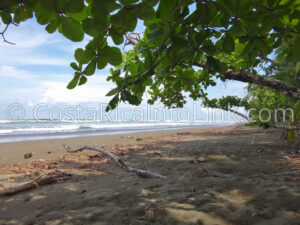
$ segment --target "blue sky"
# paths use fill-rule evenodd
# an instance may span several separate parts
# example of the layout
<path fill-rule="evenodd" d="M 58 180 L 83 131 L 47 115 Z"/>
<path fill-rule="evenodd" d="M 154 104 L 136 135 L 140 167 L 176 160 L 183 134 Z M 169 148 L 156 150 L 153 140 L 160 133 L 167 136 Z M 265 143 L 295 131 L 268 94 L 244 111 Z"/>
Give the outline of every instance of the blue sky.
<path fill-rule="evenodd" d="M 85 37 L 84 41 L 79 43 L 74 43 L 66 39 L 60 33 L 48 34 L 43 27 L 36 23 L 35 19 L 31 19 L 21 24 L 17 27 L 10 26 L 6 34 L 6 39 L 17 45 L 10 45 L 0 40 L 0 88 L 1 92 L 0 99 L 0 118 L 3 118 L 5 107 L 10 104 L 15 103 L 21 103 L 27 110 L 39 103 L 46 103 L 50 105 L 58 105 L 61 107 L 80 104 L 83 105 L 90 105 L 107 102 L 111 99 L 104 95 L 115 85 L 105 80 L 109 73 L 109 68 L 97 72 L 94 76 L 90 77 L 86 85 L 70 90 L 66 89 L 67 84 L 72 78 L 73 71 L 69 65 L 74 59 L 73 54 L 75 49 L 79 47 L 84 47 L 90 37 Z M 236 95 L 242 98 L 246 93 L 245 88 L 247 84 L 234 81 L 229 81 L 225 83 L 218 81 L 217 87 L 210 87 L 208 91 L 210 98 L 228 95 Z M 143 26 L 139 25 L 136 31 L 142 31 Z M 190 99 L 187 106 L 193 103 Z M 144 101 L 143 105 L 147 104 Z"/>

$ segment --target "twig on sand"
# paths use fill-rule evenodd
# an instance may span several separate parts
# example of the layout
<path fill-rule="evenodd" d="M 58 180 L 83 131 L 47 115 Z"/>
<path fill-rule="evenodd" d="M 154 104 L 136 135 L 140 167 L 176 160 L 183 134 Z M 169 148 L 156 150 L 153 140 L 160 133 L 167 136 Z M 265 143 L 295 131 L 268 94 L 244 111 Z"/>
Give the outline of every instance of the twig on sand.
<path fill-rule="evenodd" d="M 103 149 L 104 148 L 99 148 L 91 146 L 84 146 L 76 149 L 72 149 L 67 145 L 63 144 L 65 145 L 63 145 L 67 152 L 72 153 L 81 151 L 86 150 L 92 150 L 100 152 L 108 157 L 117 164 L 117 166 L 126 171 L 135 173 L 139 176 L 143 178 L 166 178 L 168 177 L 159 174 L 148 171 L 137 169 L 129 166 L 125 164 L 125 162 L 118 157 L 112 153 Z"/>
<path fill-rule="evenodd" d="M 253 146 L 256 136 L 254 136 L 252 142 L 252 144 Z"/>
<path fill-rule="evenodd" d="M 40 186 L 54 183 L 60 180 L 64 180 L 69 178 L 70 176 L 71 175 L 63 172 L 60 172 L 54 175 L 41 176 L 34 180 L 28 183 L 13 187 L 5 189 L 1 191 L 0 192 L 0 197 L 13 195 L 21 192 L 31 190 L 39 187 Z"/>

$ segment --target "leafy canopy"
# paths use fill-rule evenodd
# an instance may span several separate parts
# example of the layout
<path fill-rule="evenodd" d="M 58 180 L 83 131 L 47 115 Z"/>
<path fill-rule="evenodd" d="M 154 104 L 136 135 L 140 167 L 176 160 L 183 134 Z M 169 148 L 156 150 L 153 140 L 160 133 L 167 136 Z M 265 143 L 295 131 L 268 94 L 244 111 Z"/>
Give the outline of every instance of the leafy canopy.
<path fill-rule="evenodd" d="M 215 84 L 214 78 L 218 77 L 224 80 L 222 74 L 228 70 L 240 71 L 257 74 L 256 68 L 263 59 L 284 43 L 289 43 L 284 53 L 285 59 L 294 62 L 300 61 L 300 0 L 38 0 L 2 0 L 0 4 L 0 16 L 4 24 L 19 23 L 33 17 L 50 33 L 57 31 L 73 42 L 81 42 L 86 34 L 91 37 L 91 41 L 84 47 L 76 50 L 74 56 L 77 62 L 72 62 L 71 66 L 75 71 L 73 80 L 69 83 L 68 88 L 72 89 L 87 82 L 87 77 L 93 75 L 97 69 L 102 69 L 109 64 L 114 67 L 108 79 L 113 81 L 117 87 L 107 94 L 112 97 L 108 110 L 116 107 L 119 101 L 125 101 L 138 106 L 142 100 L 143 95 L 147 91 L 151 98 L 148 102 L 153 104 L 158 98 L 168 107 L 181 107 L 185 102 L 186 95 L 194 99 L 206 97 L 206 88 Z M 126 33 L 135 31 L 138 20 L 142 20 L 145 26 L 145 31 L 143 37 L 134 48 L 123 55 L 118 47 L 108 45 L 108 38 L 112 39 L 115 45 L 119 45 L 124 42 Z"/>

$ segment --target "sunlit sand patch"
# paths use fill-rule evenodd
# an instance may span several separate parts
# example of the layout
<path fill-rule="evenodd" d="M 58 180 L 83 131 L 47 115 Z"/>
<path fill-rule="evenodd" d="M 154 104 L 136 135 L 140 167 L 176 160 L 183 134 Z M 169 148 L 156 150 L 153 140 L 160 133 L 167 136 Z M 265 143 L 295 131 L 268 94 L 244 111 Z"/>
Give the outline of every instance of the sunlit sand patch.
<path fill-rule="evenodd" d="M 152 194 L 153 194 L 153 192 L 149 190 L 145 189 L 142 189 L 141 193 L 140 193 L 139 197 L 146 197 Z"/>
<path fill-rule="evenodd" d="M 190 156 L 188 157 L 172 157 L 168 156 L 166 157 L 158 157 L 162 160 L 169 161 L 190 161 L 191 157 Z"/>
<path fill-rule="evenodd" d="M 282 211 L 281 212 L 283 216 L 294 219 L 298 219 L 300 215 L 300 208 L 297 212 L 284 210 Z"/>
<path fill-rule="evenodd" d="M 72 186 L 67 186 L 63 188 L 66 190 L 64 191 L 77 191 L 80 190 L 76 187 Z"/>
<path fill-rule="evenodd" d="M 215 215 L 200 211 L 193 210 L 189 209 L 182 209 L 166 208 L 166 212 L 172 217 L 175 219 L 180 222 L 191 223 L 202 222 L 203 225 L 217 225 L 215 224 L 222 225 L 230 225 L 226 221 L 219 217 Z"/>
<path fill-rule="evenodd" d="M 4 224 L 20 224 L 20 221 L 16 220 L 6 220 Z M 1 223 L 1 219 L 0 221 Z"/>
<path fill-rule="evenodd" d="M 188 204 L 186 203 L 182 204 L 175 202 L 171 202 L 169 205 L 169 207 L 183 209 L 193 209 L 196 207 L 190 204 Z"/>
<path fill-rule="evenodd" d="M 246 203 L 248 201 L 252 199 L 252 196 L 244 193 L 241 191 L 236 189 L 228 192 L 223 193 L 217 192 L 214 193 L 214 196 L 217 198 L 222 199 L 227 201 L 234 206 L 238 207 L 239 206 Z"/>
<path fill-rule="evenodd" d="M 30 200 L 32 201 L 33 199 L 33 201 L 36 200 L 44 199 L 47 197 L 44 195 L 37 195 L 39 194 L 31 196 Z"/>
<path fill-rule="evenodd" d="M 231 158 L 230 158 L 226 155 L 208 155 L 207 158 L 210 159 L 217 160 L 228 161 L 232 161 Z"/>

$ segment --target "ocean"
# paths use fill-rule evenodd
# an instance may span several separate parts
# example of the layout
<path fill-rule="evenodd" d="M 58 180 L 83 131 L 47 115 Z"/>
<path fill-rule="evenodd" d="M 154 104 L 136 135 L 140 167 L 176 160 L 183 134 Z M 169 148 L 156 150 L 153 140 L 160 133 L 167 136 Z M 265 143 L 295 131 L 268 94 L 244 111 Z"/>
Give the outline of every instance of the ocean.
<path fill-rule="evenodd" d="M 21 141 L 36 140 L 50 139 L 65 138 L 85 136 L 110 135 L 115 134 L 125 134 L 146 131 L 166 130 L 173 129 L 200 127 L 223 126 L 234 123 L 204 123 L 172 122 L 145 122 L 141 123 L 135 122 L 128 123 L 122 122 L 98 122 L 66 121 L 55 122 L 48 120 L 39 121 L 33 120 L 24 120 L 20 122 L 13 122 L 6 120 L 0 120 L 0 143 Z"/>

